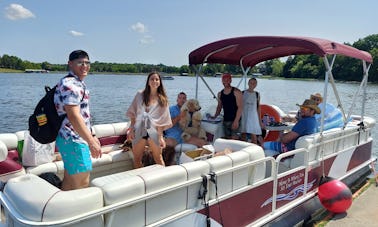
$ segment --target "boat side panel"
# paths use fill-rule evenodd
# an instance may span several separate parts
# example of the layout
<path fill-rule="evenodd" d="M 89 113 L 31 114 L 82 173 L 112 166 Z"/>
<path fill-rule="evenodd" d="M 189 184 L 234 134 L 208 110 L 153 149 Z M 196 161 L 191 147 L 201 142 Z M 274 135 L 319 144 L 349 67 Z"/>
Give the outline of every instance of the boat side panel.
<path fill-rule="evenodd" d="M 272 181 L 256 187 L 215 204 L 210 207 L 210 214 L 213 219 L 225 226 L 243 226 L 257 221 L 270 213 L 272 209 L 272 193 L 273 183 Z M 308 193 L 313 192 L 317 189 L 320 179 L 323 175 L 323 167 L 321 163 L 317 163 L 312 165 L 308 173 L 307 185 L 304 185 L 304 180 L 305 174 L 304 170 L 300 170 L 285 176 L 278 179 L 277 205 L 277 209 L 285 209 L 284 206 L 296 202 L 294 201 L 304 194 L 304 190 Z M 365 162 L 369 160 L 371 152 L 371 142 L 367 143 L 355 148 L 350 160 L 345 161 L 344 171 L 341 176 L 345 176 L 350 171 L 357 167 L 359 167 Z M 330 174 L 332 168 L 336 163 L 337 156 L 332 156 L 324 161 L 324 175 L 326 176 Z M 206 210 L 203 209 L 199 212 L 206 215 Z M 342 157 L 344 153 L 340 153 L 339 156 Z"/>
<path fill-rule="evenodd" d="M 371 157 L 372 153 L 372 141 L 368 142 L 368 143 L 358 146 L 355 151 L 354 151 L 348 166 L 348 171 L 351 170 L 364 162 L 368 161 Z"/>
<path fill-rule="evenodd" d="M 210 212 L 211 218 L 215 220 L 219 223 L 226 227 L 228 226 L 232 227 L 237 226 L 244 226 L 261 217 L 270 213 L 272 209 L 271 203 L 264 204 L 265 201 L 268 200 L 272 193 L 273 183 L 272 181 L 267 183 L 242 193 L 213 205 L 210 208 Z M 206 210 L 204 209 L 199 212 L 206 215 Z"/>

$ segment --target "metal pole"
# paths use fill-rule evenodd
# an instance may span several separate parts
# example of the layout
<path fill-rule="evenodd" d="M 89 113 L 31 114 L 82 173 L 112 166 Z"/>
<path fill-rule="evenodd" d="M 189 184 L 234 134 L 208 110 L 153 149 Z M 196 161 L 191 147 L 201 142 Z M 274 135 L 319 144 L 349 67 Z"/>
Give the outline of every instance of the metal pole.
<path fill-rule="evenodd" d="M 366 64 L 366 61 L 363 61 L 363 73 L 364 73 L 363 77 L 364 81 L 363 92 L 363 97 L 361 111 L 361 120 L 363 123 L 365 112 L 365 103 L 367 99 L 367 88 L 368 76 L 368 72 L 370 68 L 371 64 L 370 63 L 368 67 Z"/>

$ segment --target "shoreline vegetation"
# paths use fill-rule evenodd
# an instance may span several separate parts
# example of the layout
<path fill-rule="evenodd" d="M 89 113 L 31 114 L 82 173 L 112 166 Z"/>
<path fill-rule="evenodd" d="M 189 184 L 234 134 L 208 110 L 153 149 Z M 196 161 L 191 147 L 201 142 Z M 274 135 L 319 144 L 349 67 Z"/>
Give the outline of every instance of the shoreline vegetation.
<path fill-rule="evenodd" d="M 295 56 L 288 56 L 285 60 L 281 59 L 275 59 L 266 61 L 258 64 L 250 70 L 250 75 L 259 74 L 261 78 L 283 79 L 314 80 L 324 80 L 325 75 L 323 61 L 321 57 L 314 55 L 299 55 Z M 137 63 L 109 63 L 94 61 L 91 65 L 91 73 L 96 74 L 131 75 L 146 74 L 152 71 L 158 71 L 165 75 L 180 76 L 193 76 L 194 72 L 189 65 L 175 66 L 169 66 L 162 64 L 157 65 Z M 21 59 L 15 56 L 11 56 L 4 54 L 0 59 L 0 73 L 22 73 L 26 70 L 45 70 L 54 73 L 67 72 L 67 64 L 52 64 L 48 62 L 36 63 Z M 361 62 L 357 60 L 341 56 L 336 58 L 334 66 L 334 79 L 338 81 L 360 81 L 359 76 L 357 79 L 356 75 L 361 75 Z M 370 53 L 375 61 L 378 59 L 378 34 L 370 35 L 351 44 L 345 43 L 345 44 Z M 218 64 L 205 64 L 202 71 L 204 76 L 216 76 L 224 72 L 230 73 L 236 76 L 242 75 L 242 71 L 239 66 Z M 371 64 L 369 71 L 369 75 L 368 82 L 378 83 L 378 64 Z"/>
<path fill-rule="evenodd" d="M 274 80 L 289 80 L 308 81 L 323 81 L 324 78 L 291 78 L 279 77 L 271 75 L 263 75 L 255 78 Z M 129 76 L 139 76 L 149 74 L 147 73 L 132 73 L 112 72 L 92 72 L 89 74 L 93 75 L 97 75 L 95 74 L 102 75 L 110 75 Z M 0 73 L 25 73 L 24 71 L 20 70 L 8 69 L 0 68 Z M 353 81 L 339 80 L 335 80 L 338 82 L 343 83 L 357 83 L 359 82 Z M 58 74 L 64 74 L 68 72 L 66 71 L 53 71 L 49 73 Z M 164 73 L 163 75 L 175 76 L 179 77 L 181 76 L 176 73 Z M 242 77 L 241 73 L 232 75 L 237 78 L 238 78 Z M 195 75 L 190 73 L 190 74 L 185 75 L 189 77 L 194 77 Z M 204 77 L 214 77 L 216 76 L 208 75 L 204 75 Z M 247 78 L 254 77 L 254 76 L 249 74 Z M 369 82 L 367 83 L 378 84 L 378 82 Z"/>

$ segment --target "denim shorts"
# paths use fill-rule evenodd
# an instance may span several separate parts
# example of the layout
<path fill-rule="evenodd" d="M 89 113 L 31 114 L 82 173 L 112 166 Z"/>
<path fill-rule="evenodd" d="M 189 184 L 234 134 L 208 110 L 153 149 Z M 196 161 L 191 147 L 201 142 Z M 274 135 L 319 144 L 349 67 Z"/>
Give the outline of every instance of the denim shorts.
<path fill-rule="evenodd" d="M 84 172 L 88 172 L 92 170 L 92 164 L 90 152 L 89 148 L 87 144 L 81 143 L 73 142 L 71 138 L 67 140 L 62 137 L 59 134 L 56 140 L 56 144 L 57 148 L 61 155 L 64 163 L 64 167 L 70 176 L 71 175 Z"/>

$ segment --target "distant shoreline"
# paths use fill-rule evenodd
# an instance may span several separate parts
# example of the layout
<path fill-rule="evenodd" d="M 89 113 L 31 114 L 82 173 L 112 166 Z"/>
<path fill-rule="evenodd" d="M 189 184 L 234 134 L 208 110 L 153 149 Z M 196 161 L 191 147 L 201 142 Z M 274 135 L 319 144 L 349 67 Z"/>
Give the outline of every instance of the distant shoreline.
<path fill-rule="evenodd" d="M 257 77 L 257 79 L 268 79 L 275 80 L 279 79 L 284 80 L 292 80 L 311 81 L 324 81 L 319 79 L 311 78 L 295 78 L 275 77 L 267 75 L 262 75 L 264 76 Z M 90 72 L 90 74 L 94 75 L 99 74 L 103 74 L 108 75 L 106 74 L 117 75 L 145 75 L 148 73 L 132 73 L 102 72 Z M 0 73 L 26 73 L 22 70 L 18 70 L 10 69 L 0 68 Z M 68 72 L 66 71 L 51 71 L 48 73 L 57 74 L 64 74 Z M 342 83 L 357 83 L 359 82 L 351 81 L 345 81 L 337 80 L 337 82 Z M 180 76 L 175 73 L 164 73 L 164 75 L 168 75 L 180 77 Z M 240 78 L 242 76 L 240 75 L 235 75 L 236 78 Z M 194 77 L 194 75 L 189 74 L 189 77 Z M 375 84 L 377 83 L 369 82 L 367 83 L 371 84 Z M 204 76 L 207 77 L 213 77 L 211 76 Z M 250 75 L 248 75 L 248 78 L 250 78 Z"/>

